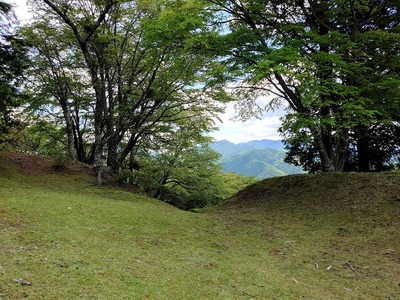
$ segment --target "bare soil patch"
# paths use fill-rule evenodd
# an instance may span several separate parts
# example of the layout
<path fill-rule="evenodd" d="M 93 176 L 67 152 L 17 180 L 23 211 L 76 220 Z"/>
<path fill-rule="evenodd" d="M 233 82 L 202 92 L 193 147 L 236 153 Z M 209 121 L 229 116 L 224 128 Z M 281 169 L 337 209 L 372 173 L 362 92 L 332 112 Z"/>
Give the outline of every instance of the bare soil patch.
<path fill-rule="evenodd" d="M 19 172 L 25 175 L 40 176 L 50 172 L 52 168 L 53 162 L 54 164 L 54 159 L 48 157 L 31 155 L 20 153 L 7 153 L 6 157 L 7 156 L 9 160 L 16 168 Z"/>
<path fill-rule="evenodd" d="M 82 163 L 74 161 L 68 162 L 63 170 L 56 170 L 55 165 L 55 159 L 51 157 L 41 156 L 37 155 L 33 155 L 21 153 L 10 152 L 5 154 L 8 160 L 15 168 L 18 172 L 24 175 L 33 176 L 42 176 L 47 174 L 54 173 L 69 175 L 80 174 L 91 175 L 95 174 L 93 170 L 89 165 Z"/>

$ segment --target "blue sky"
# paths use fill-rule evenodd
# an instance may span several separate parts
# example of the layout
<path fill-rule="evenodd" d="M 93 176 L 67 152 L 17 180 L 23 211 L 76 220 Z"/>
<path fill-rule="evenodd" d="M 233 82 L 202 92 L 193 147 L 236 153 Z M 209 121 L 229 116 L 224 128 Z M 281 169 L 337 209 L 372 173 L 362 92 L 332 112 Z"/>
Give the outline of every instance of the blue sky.
<path fill-rule="evenodd" d="M 265 113 L 259 118 L 254 117 L 244 122 L 237 120 L 232 120 L 236 114 L 233 102 L 229 103 L 226 108 L 226 112 L 218 117 L 222 120 L 222 123 L 217 120 L 215 125 L 220 129 L 209 134 L 217 140 L 227 140 L 234 143 L 246 142 L 252 140 L 260 140 L 264 139 L 279 140 L 281 139 L 277 131 L 281 123 L 280 118 L 285 113 L 281 109 L 274 112 Z M 27 8 L 26 3 L 27 0 L 8 0 L 7 2 L 16 5 L 16 14 L 19 20 L 23 22 L 29 20 L 30 15 Z"/>

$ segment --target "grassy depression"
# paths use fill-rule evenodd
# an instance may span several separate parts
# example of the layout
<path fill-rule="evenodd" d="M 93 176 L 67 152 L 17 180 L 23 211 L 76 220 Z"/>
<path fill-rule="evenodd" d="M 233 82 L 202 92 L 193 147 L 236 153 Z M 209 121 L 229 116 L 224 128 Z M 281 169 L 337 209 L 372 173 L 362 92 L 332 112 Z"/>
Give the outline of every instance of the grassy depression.
<path fill-rule="evenodd" d="M 400 195 L 400 177 L 397 173 L 309 175 L 281 177 L 259 182 L 240 193 L 222 205 L 199 213 L 184 212 L 156 200 L 108 186 L 96 188 L 89 170 L 77 164 L 62 172 L 52 172 L 48 161 L 39 162 L 33 157 L 15 159 L 12 155 L 1 154 L 0 162 L 0 299 L 400 299 L 400 293 Z M 33 165 L 39 172 L 26 171 Z"/>

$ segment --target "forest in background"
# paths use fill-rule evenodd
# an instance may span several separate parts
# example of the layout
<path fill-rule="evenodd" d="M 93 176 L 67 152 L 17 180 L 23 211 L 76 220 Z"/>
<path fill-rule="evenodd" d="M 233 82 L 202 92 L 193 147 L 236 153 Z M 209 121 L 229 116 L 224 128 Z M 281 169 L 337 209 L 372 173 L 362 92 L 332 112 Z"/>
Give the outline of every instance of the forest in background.
<path fill-rule="evenodd" d="M 288 107 L 280 131 L 287 150 L 285 162 L 300 166 L 307 172 L 378 171 L 398 168 L 400 137 L 400 14 L 398 1 L 332 1 L 291 0 L 273 1 L 207 0 L 154 0 L 148 1 L 96 0 L 76 1 L 29 1 L 33 14 L 32 23 L 26 26 L 18 26 L 10 4 L 1 1 L 0 78 L 0 149 L 55 156 L 60 160 L 75 160 L 93 165 L 107 164 L 123 181 L 138 185 L 148 195 L 187 209 L 218 203 L 253 180 L 230 173 L 224 175 L 218 154 L 210 148 L 211 139 L 207 135 L 215 126 L 214 120 L 227 102 L 235 101 L 240 120 L 262 116 L 262 112 L 284 105 Z M 268 94 L 271 100 L 265 108 L 257 106 L 257 99 Z"/>

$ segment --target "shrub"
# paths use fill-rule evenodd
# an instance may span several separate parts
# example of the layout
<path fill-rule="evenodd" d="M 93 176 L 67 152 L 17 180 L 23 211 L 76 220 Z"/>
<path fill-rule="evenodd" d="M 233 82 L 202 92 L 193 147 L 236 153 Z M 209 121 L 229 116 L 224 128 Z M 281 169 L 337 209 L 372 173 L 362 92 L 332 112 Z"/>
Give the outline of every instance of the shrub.
<path fill-rule="evenodd" d="M 66 169 L 67 169 L 69 163 L 69 159 L 67 156 L 63 155 L 59 155 L 55 157 L 54 162 L 52 166 L 55 171 L 62 171 Z"/>

